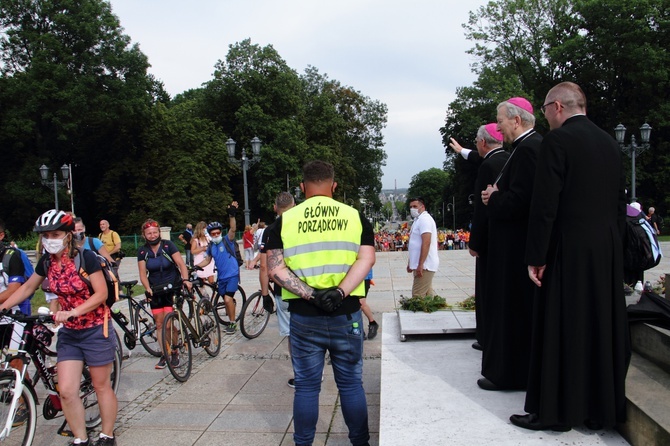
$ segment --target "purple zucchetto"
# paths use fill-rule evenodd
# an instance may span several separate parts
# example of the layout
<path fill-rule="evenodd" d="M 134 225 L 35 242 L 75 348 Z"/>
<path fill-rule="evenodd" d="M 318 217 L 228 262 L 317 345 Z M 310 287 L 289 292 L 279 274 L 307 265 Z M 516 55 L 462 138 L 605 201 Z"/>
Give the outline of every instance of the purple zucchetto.
<path fill-rule="evenodd" d="M 503 134 L 497 130 L 497 123 L 490 123 L 485 125 L 485 130 L 495 139 L 501 142 L 503 141 Z"/>
<path fill-rule="evenodd" d="M 525 110 L 531 114 L 533 114 L 533 108 L 530 102 L 526 99 L 522 97 L 514 97 L 509 99 L 506 101 Z"/>

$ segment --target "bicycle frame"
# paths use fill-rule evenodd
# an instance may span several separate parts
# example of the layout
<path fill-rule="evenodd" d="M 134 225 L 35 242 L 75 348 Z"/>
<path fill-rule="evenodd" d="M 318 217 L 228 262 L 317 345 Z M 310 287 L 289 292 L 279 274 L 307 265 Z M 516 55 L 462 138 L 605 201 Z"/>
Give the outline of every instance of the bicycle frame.
<path fill-rule="evenodd" d="M 182 289 L 182 294 L 178 296 L 173 304 L 173 310 L 177 315 L 180 325 L 186 328 L 195 346 L 199 346 L 203 338 L 207 333 L 202 333 L 202 327 L 199 315 L 195 314 L 196 306 L 194 305 L 195 301 L 191 294 L 186 289 Z M 187 317 L 182 308 L 180 300 L 183 302 L 185 301 L 189 306 L 190 313 L 194 315 L 192 319 L 196 321 L 195 326 L 191 323 L 191 318 Z M 185 292 L 188 297 L 184 297 L 183 293 Z"/>
<path fill-rule="evenodd" d="M 24 378 L 27 367 L 25 359 L 23 362 L 22 372 L 9 366 L 9 362 L 4 363 L 3 371 L 11 370 L 15 375 L 12 401 L 11 401 L 8 413 L 9 415 L 4 426 L 0 432 L 0 442 L 9 437 L 13 426 L 13 422 L 24 387 L 26 387 L 34 394 L 34 389 L 28 384 L 24 384 Z"/>

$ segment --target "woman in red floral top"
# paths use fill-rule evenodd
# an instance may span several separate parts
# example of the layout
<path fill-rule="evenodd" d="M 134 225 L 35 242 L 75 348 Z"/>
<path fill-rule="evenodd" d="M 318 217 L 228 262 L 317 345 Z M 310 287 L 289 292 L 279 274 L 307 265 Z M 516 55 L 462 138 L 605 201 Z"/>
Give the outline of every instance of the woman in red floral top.
<path fill-rule="evenodd" d="M 72 216 L 57 210 L 50 210 L 41 215 L 36 222 L 34 231 L 41 234 L 39 252 L 43 248 L 47 253 L 39 260 L 34 273 L 25 284 L 0 305 L 0 310 L 11 308 L 34 292 L 48 276 L 51 290 L 58 296 L 59 310 L 54 315 L 54 321 L 64 324 L 59 331 L 57 347 L 58 361 L 57 367 L 59 392 L 65 417 L 75 437 L 73 444 L 89 445 L 89 440 L 85 425 L 84 409 L 79 393 L 84 361 L 88 365 L 99 404 L 102 421 L 102 431 L 96 445 L 115 445 L 114 428 L 117 411 L 117 400 L 111 385 L 110 379 L 116 346 L 115 330 L 105 330 L 107 288 L 103 274 L 93 252 L 84 250 L 84 269 L 88 274 L 92 289 L 83 281 L 75 267 L 74 257 L 79 255 L 71 231 L 75 228 Z"/>

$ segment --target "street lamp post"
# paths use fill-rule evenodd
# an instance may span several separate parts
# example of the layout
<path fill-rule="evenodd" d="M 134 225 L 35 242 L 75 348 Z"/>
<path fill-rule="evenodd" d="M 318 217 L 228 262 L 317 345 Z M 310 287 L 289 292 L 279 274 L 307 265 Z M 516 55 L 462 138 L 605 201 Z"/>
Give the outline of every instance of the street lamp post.
<path fill-rule="evenodd" d="M 631 142 L 628 146 L 624 144 L 626 129 L 621 123 L 614 129 L 616 138 L 622 151 L 631 158 L 632 167 L 631 180 L 631 201 L 636 201 L 636 155 L 642 153 L 650 148 L 649 140 L 652 128 L 648 123 L 644 123 L 640 128 L 640 136 L 643 144 L 637 145 L 635 135 L 631 135 Z"/>
<path fill-rule="evenodd" d="M 447 204 L 447 211 L 451 211 L 453 216 L 453 228 L 452 228 L 455 232 L 456 228 L 455 221 L 456 217 L 455 210 L 455 196 L 452 196 L 452 202 Z"/>
<path fill-rule="evenodd" d="M 251 141 L 251 145 L 253 158 L 248 158 L 244 147 L 242 150 L 242 157 L 238 160 L 235 156 L 235 150 L 236 142 L 231 138 L 226 141 L 226 145 L 230 162 L 242 168 L 243 173 L 244 199 L 244 206 L 245 226 L 250 225 L 250 213 L 248 201 L 248 193 L 247 170 L 261 159 L 260 151 L 261 145 L 261 140 L 255 136 Z"/>
<path fill-rule="evenodd" d="M 71 199 L 71 210 L 74 214 L 74 207 L 72 185 L 71 165 L 63 164 L 60 169 L 63 179 L 60 182 L 57 178 L 57 173 L 54 171 L 52 181 L 48 180 L 49 174 L 49 168 L 44 164 L 39 168 L 42 184 L 48 187 L 54 191 L 55 209 L 59 211 L 58 192 L 58 186 L 66 186 Z"/>

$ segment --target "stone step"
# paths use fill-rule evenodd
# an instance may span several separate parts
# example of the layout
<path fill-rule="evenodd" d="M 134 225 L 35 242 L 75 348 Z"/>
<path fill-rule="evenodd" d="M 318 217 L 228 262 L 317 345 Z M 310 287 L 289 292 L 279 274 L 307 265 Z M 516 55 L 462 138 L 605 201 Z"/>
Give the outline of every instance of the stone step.
<path fill-rule="evenodd" d="M 639 353 L 633 353 L 626 381 L 627 411 L 627 422 L 617 427 L 619 431 L 632 445 L 670 445 L 670 412 L 668 405 L 670 398 L 670 375 L 658 365 L 644 358 Z"/>
<path fill-rule="evenodd" d="M 670 373 L 670 330 L 665 329 L 644 323 L 631 324 L 630 330 L 632 347 L 633 351 L 662 368 L 666 373 Z"/>

